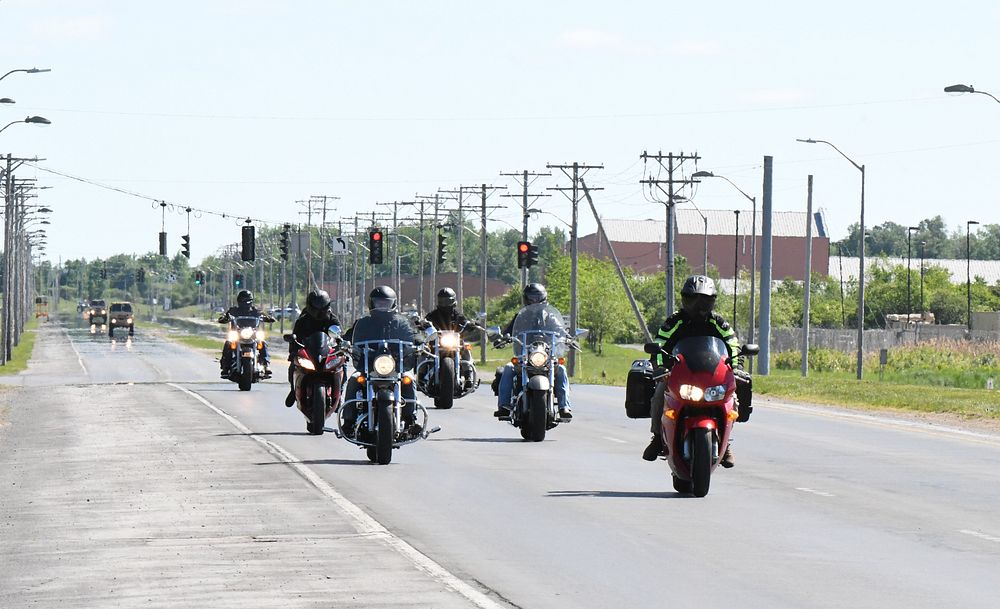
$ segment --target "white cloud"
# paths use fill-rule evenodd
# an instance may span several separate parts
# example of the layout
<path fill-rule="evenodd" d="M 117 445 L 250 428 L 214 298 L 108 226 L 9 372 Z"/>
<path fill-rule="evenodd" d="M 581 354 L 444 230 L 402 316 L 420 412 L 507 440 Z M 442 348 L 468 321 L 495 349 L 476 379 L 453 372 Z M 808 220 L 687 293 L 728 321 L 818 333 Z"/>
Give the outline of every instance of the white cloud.
<path fill-rule="evenodd" d="M 105 17 L 89 16 L 82 16 L 74 18 L 61 20 L 47 20 L 35 26 L 32 31 L 39 36 L 60 40 L 95 40 L 101 38 L 109 28 L 109 22 Z"/>

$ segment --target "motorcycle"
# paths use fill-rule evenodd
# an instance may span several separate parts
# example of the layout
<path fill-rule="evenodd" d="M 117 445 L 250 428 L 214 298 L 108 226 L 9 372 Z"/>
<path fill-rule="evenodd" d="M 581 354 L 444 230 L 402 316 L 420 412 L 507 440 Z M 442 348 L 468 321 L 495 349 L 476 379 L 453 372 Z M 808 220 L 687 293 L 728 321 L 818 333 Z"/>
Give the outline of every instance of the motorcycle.
<path fill-rule="evenodd" d="M 462 359 L 463 352 L 472 348 L 462 340 L 462 332 L 469 326 L 483 329 L 468 320 L 458 331 L 437 330 L 430 324 L 425 331 L 432 348 L 418 363 L 415 372 L 418 390 L 434 400 L 435 407 L 441 409 L 450 409 L 453 405 L 454 399 L 463 397 L 477 389 L 480 383 L 475 365 L 470 359 Z"/>
<path fill-rule="evenodd" d="M 282 336 L 286 342 L 293 343 L 299 348 L 293 359 L 293 382 L 297 408 L 307 419 L 307 431 L 314 436 L 324 434 L 326 418 L 339 409 L 342 402 L 347 360 L 350 350 L 350 344 L 340 338 L 340 326 L 330 326 L 329 332 L 315 332 L 300 342 L 293 333 Z"/>
<path fill-rule="evenodd" d="M 728 445 L 733 424 L 740 416 L 735 398 L 736 384 L 732 366 L 734 357 L 756 355 L 759 350 L 757 345 L 747 344 L 731 357 L 726 343 L 717 337 L 700 336 L 680 339 L 671 353 L 666 353 L 658 343 L 646 343 L 644 349 L 648 354 L 662 354 L 672 366 L 654 379 L 665 379 L 666 387 L 661 424 L 661 432 L 674 489 L 678 492 L 703 497 L 708 493 L 712 475 Z"/>
<path fill-rule="evenodd" d="M 517 313 L 510 336 L 500 336 L 495 345 L 514 344 L 514 356 L 511 361 L 515 368 L 512 405 L 509 416 L 500 418 L 519 428 L 523 439 L 536 442 L 544 440 L 547 431 L 572 420 L 560 418 L 554 394 L 555 364 L 564 365 L 567 347 L 580 351 L 579 345 L 568 337 L 562 323 L 562 316 L 557 309 L 545 302 L 526 306 Z M 584 335 L 587 331 L 579 330 L 578 336 Z M 495 332 L 499 333 L 499 328 L 494 328 Z"/>
<path fill-rule="evenodd" d="M 233 353 L 232 362 L 230 366 L 227 378 L 232 381 L 238 383 L 240 391 L 250 391 L 252 384 L 269 377 L 260 359 L 260 354 L 266 338 L 266 333 L 262 326 L 266 319 L 261 316 L 232 316 L 227 314 L 217 319 L 220 324 L 226 323 L 230 325 L 226 339 Z"/>
<path fill-rule="evenodd" d="M 432 433 L 440 431 L 439 426 L 428 430 L 428 413 L 415 397 L 406 398 L 404 392 L 413 394 L 413 378 L 405 372 L 416 348 L 413 342 L 399 338 L 369 338 L 358 336 L 356 331 L 352 354 L 356 370 L 353 379 L 357 382 L 358 390 L 354 395 L 348 395 L 343 407 L 338 411 L 335 435 L 365 449 L 370 461 L 383 465 L 391 462 L 393 449 L 427 438 Z M 417 424 L 418 415 L 422 422 Z"/>

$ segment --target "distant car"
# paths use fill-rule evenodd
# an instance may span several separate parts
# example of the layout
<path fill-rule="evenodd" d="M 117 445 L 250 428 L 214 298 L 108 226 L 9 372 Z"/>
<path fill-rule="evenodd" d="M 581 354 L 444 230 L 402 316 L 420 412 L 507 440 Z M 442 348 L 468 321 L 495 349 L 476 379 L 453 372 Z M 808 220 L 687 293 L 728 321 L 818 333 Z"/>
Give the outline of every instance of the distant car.
<path fill-rule="evenodd" d="M 288 307 L 284 308 L 271 309 L 270 314 L 277 320 L 285 319 L 288 320 L 296 320 L 300 314 L 300 310 L 295 307 Z"/>
<path fill-rule="evenodd" d="M 115 328 L 127 328 L 131 337 L 134 333 L 134 320 L 132 304 L 127 302 L 116 302 L 111 305 L 109 314 L 110 320 L 108 326 L 108 333 L 109 337 L 113 337 Z"/>
<path fill-rule="evenodd" d="M 84 311 L 84 319 L 88 319 L 93 326 L 102 326 L 107 324 L 108 317 L 107 306 L 105 301 L 101 299 L 93 299 L 95 300 L 90 300 L 88 309 Z"/>

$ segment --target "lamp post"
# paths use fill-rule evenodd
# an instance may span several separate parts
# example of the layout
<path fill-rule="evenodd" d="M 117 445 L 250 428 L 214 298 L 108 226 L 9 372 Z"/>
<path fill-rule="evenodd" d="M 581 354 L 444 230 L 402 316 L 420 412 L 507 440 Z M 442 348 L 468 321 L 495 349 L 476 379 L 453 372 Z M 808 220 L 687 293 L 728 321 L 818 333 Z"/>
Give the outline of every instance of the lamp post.
<path fill-rule="evenodd" d="M 926 242 L 921 240 L 920 244 L 920 309 L 921 321 L 923 320 L 924 314 L 924 275 L 925 271 L 924 264 Z"/>
<path fill-rule="evenodd" d="M 974 220 L 969 220 L 967 223 L 967 329 L 971 334 L 971 261 L 971 225 L 979 225 L 979 222 Z"/>
<path fill-rule="evenodd" d="M 977 91 L 970 85 L 955 84 L 944 88 L 944 92 L 951 93 L 975 93 L 987 95 L 1000 104 L 1000 100 L 990 93 L 983 91 Z"/>
<path fill-rule="evenodd" d="M 740 210 L 734 210 L 735 220 L 734 243 L 734 269 L 733 302 L 733 308 L 732 327 L 737 328 L 737 306 L 738 284 L 738 266 L 739 244 L 739 218 Z"/>
<path fill-rule="evenodd" d="M 911 265 L 911 237 L 914 231 L 918 231 L 920 227 L 911 227 L 913 226 L 907 228 L 907 320 L 906 324 L 908 327 L 911 320 L 910 317 L 912 315 L 911 292 L 911 273 L 910 269 Z"/>
<path fill-rule="evenodd" d="M 4 97 L 5 98 L 0 98 L 0 103 L 5 104 L 14 104 L 15 102 L 16 101 L 10 98 Z"/>
<path fill-rule="evenodd" d="M 15 69 L 10 71 L 6 73 L 2 76 L 0 76 L 0 80 L 2 80 L 8 76 L 14 73 L 22 72 L 30 74 L 49 72 L 52 70 L 47 68 L 43 69 L 35 68 L 31 68 L 29 69 Z"/>
<path fill-rule="evenodd" d="M 29 116 L 22 120 L 14 121 L 10 122 L 2 128 L 0 128 L 0 132 L 2 132 L 12 125 L 20 123 L 51 124 L 51 121 L 43 117 L 39 116 Z"/>
<path fill-rule="evenodd" d="M 823 143 L 834 149 L 860 171 L 861 175 L 860 227 L 859 234 L 859 285 L 857 322 L 858 326 L 857 349 L 857 372 L 856 376 L 859 381 L 863 378 L 863 358 L 865 286 L 864 278 L 865 262 L 865 225 L 864 221 L 865 203 L 864 197 L 865 189 L 865 166 L 859 164 L 854 161 L 833 144 L 824 140 L 816 140 L 811 139 L 797 139 L 798 142 L 814 144 Z"/>
<path fill-rule="evenodd" d="M 747 338 L 748 343 L 754 343 L 754 335 L 756 316 L 755 306 L 756 302 L 756 284 L 755 280 L 756 272 L 756 199 L 745 192 L 727 177 L 708 171 L 698 171 L 691 175 L 692 179 L 703 178 L 720 178 L 727 182 L 748 200 L 751 202 L 752 210 L 751 249 L 750 290 L 749 313 L 749 320 Z M 752 372 L 753 360 L 751 357 L 749 367 Z"/>

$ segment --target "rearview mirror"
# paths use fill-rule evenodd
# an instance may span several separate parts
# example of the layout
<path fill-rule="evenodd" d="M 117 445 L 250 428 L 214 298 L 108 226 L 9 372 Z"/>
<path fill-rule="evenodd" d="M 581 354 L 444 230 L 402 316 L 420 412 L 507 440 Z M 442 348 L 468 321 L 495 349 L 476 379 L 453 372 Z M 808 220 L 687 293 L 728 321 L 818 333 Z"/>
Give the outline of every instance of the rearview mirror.
<path fill-rule="evenodd" d="M 576 331 L 576 338 L 580 339 L 581 338 L 585 337 L 589 333 L 589 329 L 578 328 Z"/>
<path fill-rule="evenodd" d="M 746 355 L 753 356 L 758 355 L 759 351 L 759 345 L 750 343 L 742 346 L 741 351 L 741 355 Z"/>
<path fill-rule="evenodd" d="M 329 331 L 335 334 L 340 335 L 342 332 L 341 326 L 335 324 L 330 326 L 329 327 Z"/>
<path fill-rule="evenodd" d="M 487 330 L 489 334 L 497 335 L 501 334 L 501 328 L 498 326 L 489 326 L 489 327 L 485 329 Z"/>
<path fill-rule="evenodd" d="M 284 342 L 288 342 L 289 343 L 293 342 L 295 338 L 295 334 L 284 334 L 283 337 Z"/>
<path fill-rule="evenodd" d="M 654 342 L 644 343 L 644 351 L 648 354 L 655 354 L 661 352 L 661 344 Z"/>

